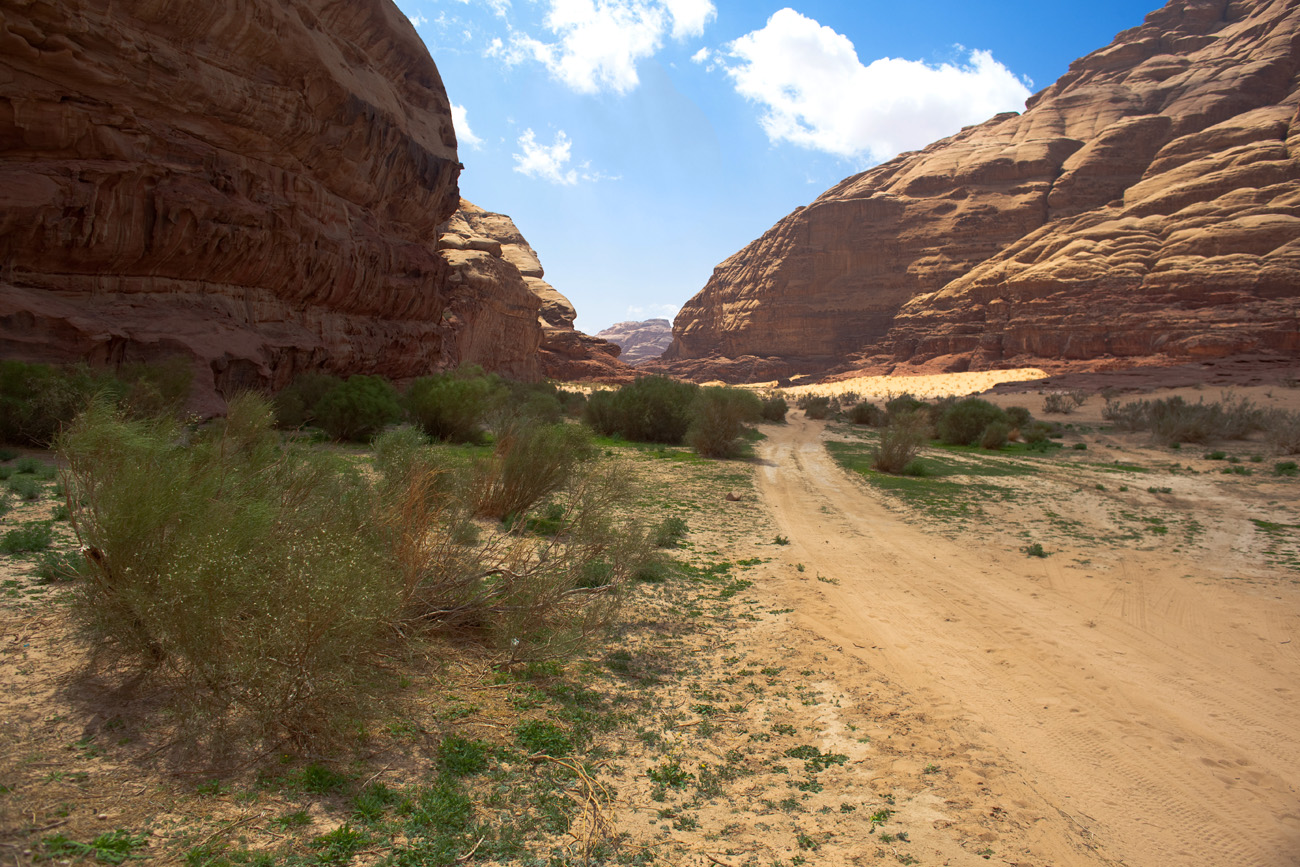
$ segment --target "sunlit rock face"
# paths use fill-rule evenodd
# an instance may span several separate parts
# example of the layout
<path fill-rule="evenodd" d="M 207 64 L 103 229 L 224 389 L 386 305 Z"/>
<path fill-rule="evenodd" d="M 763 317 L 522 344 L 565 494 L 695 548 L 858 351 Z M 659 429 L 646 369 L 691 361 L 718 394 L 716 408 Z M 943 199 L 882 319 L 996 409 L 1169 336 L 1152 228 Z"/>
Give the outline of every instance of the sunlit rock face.
<path fill-rule="evenodd" d="M 887 368 L 903 361 L 943 369 L 1112 360 L 1130 363 L 1263 352 L 1300 353 L 1300 163 L 1297 159 L 1297 47 L 1300 43 L 1300 8 L 1281 0 L 1175 0 L 1106 47 L 1073 63 L 1065 76 L 1030 100 L 1024 114 L 1006 114 L 845 180 L 725 261 L 677 317 L 666 366 L 726 377 L 742 356 L 771 370 L 804 371 L 850 366 Z"/>
<path fill-rule="evenodd" d="M 564 381 L 592 380 L 623 381 L 633 376 L 628 366 L 618 360 L 619 346 L 575 330 L 576 310 L 568 299 L 543 279 L 545 273 L 537 254 L 509 216 L 485 210 L 462 198 L 459 209 L 442 228 L 439 243 L 441 254 L 454 269 L 450 279 L 458 285 L 480 287 L 478 294 L 509 306 L 512 316 L 525 316 L 536 322 L 537 332 L 530 344 L 536 371 L 547 378 Z M 481 334 L 481 345 L 464 349 L 463 358 L 489 366 L 481 357 L 492 355 L 500 339 L 511 339 L 510 335 L 492 336 Z"/>
<path fill-rule="evenodd" d="M 92 2 L 85 0 L 16 1 L 0 13 L 0 354 L 29 360 L 115 362 L 181 355 L 193 358 L 200 400 L 219 405 L 218 393 L 281 386 L 303 369 L 409 377 L 470 359 L 518 376 L 538 375 L 536 306 L 524 312 L 485 281 L 449 282 L 454 269 L 437 250 L 438 227 L 457 210 L 459 165 L 449 103 L 436 66 L 406 17 L 388 0 L 265 0 Z"/>

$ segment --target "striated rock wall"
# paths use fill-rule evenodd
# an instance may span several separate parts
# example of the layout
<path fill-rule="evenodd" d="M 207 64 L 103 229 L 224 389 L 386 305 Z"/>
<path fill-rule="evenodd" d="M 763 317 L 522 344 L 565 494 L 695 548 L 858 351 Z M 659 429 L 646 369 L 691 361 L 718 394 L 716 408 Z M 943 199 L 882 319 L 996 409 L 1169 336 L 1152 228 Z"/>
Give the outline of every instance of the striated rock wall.
<path fill-rule="evenodd" d="M 658 358 L 672 342 L 672 325 L 667 319 L 649 319 L 651 320 L 622 322 L 601 331 L 595 336 L 620 346 L 621 352 L 620 358 L 625 362 L 632 365 Z"/>
<path fill-rule="evenodd" d="M 726 261 L 676 319 L 669 365 L 713 357 L 724 371 L 730 358 L 755 354 L 805 370 L 852 364 L 881 368 L 906 360 L 952 369 L 1050 361 L 1205 357 L 1263 351 L 1300 353 L 1300 160 L 1296 148 L 1297 72 L 1300 68 L 1300 7 L 1286 0 L 1175 0 L 1106 47 L 1076 62 L 1056 84 L 1031 98 L 1024 114 L 1005 114 L 841 182 Z"/>
<path fill-rule="evenodd" d="M 159 0 L 107 4 L 90 0 L 4 0 L 0 13 L 0 355 L 34 360 L 116 362 L 188 354 L 208 408 L 219 405 L 217 393 L 252 387 L 279 387 L 305 368 L 406 377 L 471 359 L 514 376 L 537 376 L 535 308 L 524 314 L 514 299 L 502 299 L 483 273 L 463 270 L 436 250 L 437 227 L 456 210 L 459 167 L 448 99 L 435 65 L 407 19 L 389 0 L 223 0 L 217 3 Z"/>
<path fill-rule="evenodd" d="M 493 281 L 498 285 L 495 297 L 510 305 L 513 316 L 526 316 L 536 323 L 536 334 L 528 345 L 542 376 L 563 381 L 589 380 L 622 381 L 632 377 L 629 367 L 618 360 L 619 346 L 578 331 L 572 326 L 577 314 L 571 302 L 546 281 L 539 258 L 509 216 L 487 211 L 462 198 L 458 211 L 441 228 L 438 248 L 453 268 L 453 283 L 488 287 Z M 482 364 L 473 353 L 464 360 Z M 484 349 L 491 351 L 491 342 Z"/>

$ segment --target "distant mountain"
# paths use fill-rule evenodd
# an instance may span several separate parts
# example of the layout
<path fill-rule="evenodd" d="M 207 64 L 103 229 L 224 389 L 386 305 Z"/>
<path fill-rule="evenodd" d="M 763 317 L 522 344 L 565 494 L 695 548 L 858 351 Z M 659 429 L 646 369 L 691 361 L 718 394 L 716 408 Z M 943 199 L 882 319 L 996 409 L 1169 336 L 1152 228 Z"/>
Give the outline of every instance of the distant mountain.
<path fill-rule="evenodd" d="M 619 346 L 623 350 L 619 358 L 626 363 L 635 365 L 640 362 L 658 358 L 671 342 L 673 337 L 671 323 L 665 319 L 651 319 L 644 321 L 621 322 L 599 332 L 596 336 Z"/>

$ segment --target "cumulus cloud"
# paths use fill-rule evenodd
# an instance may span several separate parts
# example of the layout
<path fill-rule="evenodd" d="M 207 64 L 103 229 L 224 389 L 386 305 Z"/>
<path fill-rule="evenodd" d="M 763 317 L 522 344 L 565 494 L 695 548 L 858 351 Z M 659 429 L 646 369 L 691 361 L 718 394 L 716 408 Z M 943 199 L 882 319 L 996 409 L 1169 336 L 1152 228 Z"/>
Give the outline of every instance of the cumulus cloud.
<path fill-rule="evenodd" d="M 763 107 L 760 123 L 772 142 L 783 141 L 845 157 L 867 156 L 880 162 L 902 151 L 917 148 L 1006 110 L 1021 110 L 1030 92 L 1024 82 L 985 51 L 970 50 L 966 64 L 934 64 L 884 57 L 863 66 L 850 39 L 787 7 L 774 13 L 763 28 L 744 35 L 726 47 L 730 59 L 725 68 L 739 94 Z"/>
<path fill-rule="evenodd" d="M 543 179 L 559 185 L 573 185 L 578 182 L 578 170 L 566 167 L 571 159 L 572 142 L 562 130 L 557 132 L 554 143 L 549 146 L 538 143 L 533 129 L 528 128 L 518 140 L 518 146 L 523 150 L 522 154 L 517 153 L 513 155 L 516 164 L 514 170 L 527 176 Z"/>
<path fill-rule="evenodd" d="M 596 93 L 606 89 L 622 95 L 640 84 L 636 66 L 639 61 L 654 55 L 662 46 L 667 35 L 677 40 L 702 34 L 706 25 L 717 13 L 712 0 L 547 0 L 549 8 L 543 24 L 557 39 L 548 43 L 524 33 L 512 33 L 508 43 L 498 38 L 490 43 L 487 54 L 511 66 L 529 60 L 543 64 L 554 78 L 579 93 Z"/>
<path fill-rule="evenodd" d="M 630 305 L 627 309 L 627 315 L 640 319 L 663 318 L 673 321 L 680 310 L 680 305 L 668 304 L 652 304 L 650 305 Z"/>
<path fill-rule="evenodd" d="M 419 28 L 425 24 L 429 23 L 429 19 L 422 14 L 418 13 L 408 16 L 409 19 L 414 27 Z"/>
<path fill-rule="evenodd" d="M 464 106 L 452 103 L 451 110 L 453 121 L 453 126 L 456 131 L 458 143 L 462 145 L 467 145 L 474 149 L 479 149 L 482 144 L 482 139 L 474 134 L 468 122 L 466 110 Z"/>

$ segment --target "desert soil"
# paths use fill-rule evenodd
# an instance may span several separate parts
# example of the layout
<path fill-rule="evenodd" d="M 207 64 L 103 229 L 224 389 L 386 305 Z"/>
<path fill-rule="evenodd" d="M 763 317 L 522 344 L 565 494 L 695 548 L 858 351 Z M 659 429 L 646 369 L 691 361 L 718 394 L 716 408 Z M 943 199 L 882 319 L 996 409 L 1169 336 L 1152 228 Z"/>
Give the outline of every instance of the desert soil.
<path fill-rule="evenodd" d="M 798 626 L 890 680 L 928 714 L 934 748 L 984 754 L 1008 793 L 1026 825 L 1016 842 L 1027 862 L 1052 864 L 1269 865 L 1300 863 L 1300 736 L 1297 571 L 1262 562 L 1251 516 L 1296 506 L 1294 483 L 1248 494 L 1211 469 L 1190 477 L 1175 473 L 1168 494 L 1097 492 L 1085 468 L 1035 477 L 1021 500 L 998 504 L 995 521 L 948 531 L 893 503 L 835 464 L 823 445 L 827 426 L 800 418 L 785 426 L 766 426 L 757 488 L 779 531 L 793 540 L 783 555 L 807 568 L 772 588 L 796 611 Z M 1195 513 L 1206 530 L 1190 544 L 1109 544 L 1092 539 L 1052 538 L 1050 558 L 1026 557 L 1018 531 L 1045 502 L 1078 521 L 1106 499 L 1155 500 L 1171 515 Z M 1110 439 L 1107 460 L 1132 460 L 1143 447 Z M 980 775 L 965 770 L 969 789 L 981 791 Z M 839 583 L 808 581 L 812 571 Z"/>

